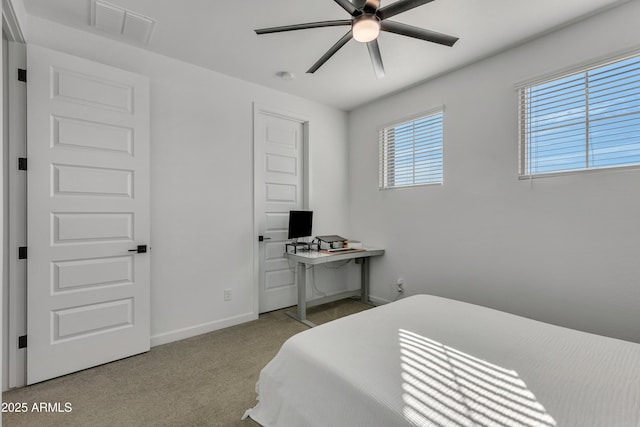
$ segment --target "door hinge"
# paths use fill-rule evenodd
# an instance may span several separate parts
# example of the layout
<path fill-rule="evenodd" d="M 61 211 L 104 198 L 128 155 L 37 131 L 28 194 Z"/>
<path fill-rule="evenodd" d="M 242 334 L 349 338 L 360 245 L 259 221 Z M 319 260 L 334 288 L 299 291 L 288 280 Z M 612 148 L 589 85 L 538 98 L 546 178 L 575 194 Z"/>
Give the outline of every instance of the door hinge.
<path fill-rule="evenodd" d="M 23 247 L 19 247 L 18 250 L 18 259 L 22 260 L 23 259 L 27 259 L 27 247 L 25 246 Z"/>
<path fill-rule="evenodd" d="M 26 171 L 27 169 L 27 158 L 20 157 L 19 159 L 18 157 L 18 170 L 22 171 Z"/>
<path fill-rule="evenodd" d="M 23 335 L 23 336 L 18 337 L 18 347 L 19 349 L 26 348 L 27 346 L 27 335 Z"/>
<path fill-rule="evenodd" d="M 20 69 L 19 67 L 18 72 L 18 80 L 22 82 L 27 82 L 27 70 L 25 69 Z"/>

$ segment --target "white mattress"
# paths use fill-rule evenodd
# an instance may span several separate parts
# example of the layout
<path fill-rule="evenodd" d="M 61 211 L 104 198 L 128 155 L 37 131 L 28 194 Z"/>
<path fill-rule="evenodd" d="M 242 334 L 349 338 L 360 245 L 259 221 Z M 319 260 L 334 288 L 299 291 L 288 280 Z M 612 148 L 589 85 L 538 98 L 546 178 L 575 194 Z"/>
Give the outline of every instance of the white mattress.
<path fill-rule="evenodd" d="M 485 426 L 640 427 L 640 344 L 585 333 L 544 323 L 486 308 L 433 296 L 419 295 L 343 318 L 298 334 L 287 341 L 276 356 L 261 372 L 257 388 L 259 403 L 246 414 L 264 426 L 350 426 Z"/>

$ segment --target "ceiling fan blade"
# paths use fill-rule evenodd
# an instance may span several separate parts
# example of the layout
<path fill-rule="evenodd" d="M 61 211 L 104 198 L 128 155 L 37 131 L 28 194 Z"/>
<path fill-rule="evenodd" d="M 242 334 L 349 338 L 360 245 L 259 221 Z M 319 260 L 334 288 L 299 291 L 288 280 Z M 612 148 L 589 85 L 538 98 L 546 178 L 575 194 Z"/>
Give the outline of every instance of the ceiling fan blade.
<path fill-rule="evenodd" d="M 337 3 L 351 15 L 354 16 L 359 14 L 359 11 L 356 7 L 351 1 L 347 0 L 333 0 Z"/>
<path fill-rule="evenodd" d="M 344 26 L 351 25 L 352 21 L 349 19 L 345 20 L 341 20 L 323 21 L 308 23 L 291 25 L 275 27 L 259 29 L 254 30 L 258 35 L 262 34 L 266 34 L 289 31 L 323 27 Z"/>
<path fill-rule="evenodd" d="M 374 70 L 378 79 L 383 78 L 385 74 L 384 68 L 379 47 L 377 40 L 372 41 L 367 43 L 367 45 Z"/>
<path fill-rule="evenodd" d="M 393 21 L 381 21 L 381 30 L 384 31 L 419 39 L 448 46 L 453 46 L 459 39 L 459 38 L 436 32 Z"/>
<path fill-rule="evenodd" d="M 306 73 L 313 73 L 316 71 L 327 61 L 342 47 L 349 41 L 352 39 L 352 34 L 351 29 L 319 59 Z"/>
<path fill-rule="evenodd" d="M 412 9 L 430 2 L 435 0 L 399 0 L 395 2 L 378 10 L 377 14 L 381 20 L 383 20 Z"/>

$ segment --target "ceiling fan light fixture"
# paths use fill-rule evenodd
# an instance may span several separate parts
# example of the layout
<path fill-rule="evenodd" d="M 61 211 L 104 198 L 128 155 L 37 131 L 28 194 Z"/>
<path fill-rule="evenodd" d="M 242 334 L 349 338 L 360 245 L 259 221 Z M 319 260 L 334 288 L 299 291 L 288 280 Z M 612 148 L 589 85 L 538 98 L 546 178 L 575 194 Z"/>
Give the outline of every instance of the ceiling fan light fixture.
<path fill-rule="evenodd" d="M 380 20 L 375 14 L 363 14 L 353 20 L 352 29 L 352 33 L 353 37 L 356 41 L 364 43 L 372 41 L 376 39 L 380 32 Z"/>
<path fill-rule="evenodd" d="M 384 76 L 384 69 L 379 46 L 377 39 L 381 31 L 383 31 L 447 46 L 453 46 L 459 38 L 387 19 L 416 8 L 435 0 L 397 0 L 386 6 L 381 7 L 381 0 L 332 0 L 345 10 L 351 17 L 347 19 L 313 22 L 260 29 L 254 30 L 258 35 L 327 27 L 347 26 L 351 27 L 327 52 L 306 71 L 312 75 L 349 42 L 354 39 L 358 42 L 366 44 L 376 76 L 380 78 Z"/>

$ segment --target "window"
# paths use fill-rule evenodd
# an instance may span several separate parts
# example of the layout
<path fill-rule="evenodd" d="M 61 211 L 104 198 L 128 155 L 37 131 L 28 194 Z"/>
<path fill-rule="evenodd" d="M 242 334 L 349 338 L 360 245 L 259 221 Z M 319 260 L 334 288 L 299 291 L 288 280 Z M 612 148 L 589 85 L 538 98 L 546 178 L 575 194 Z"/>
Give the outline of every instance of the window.
<path fill-rule="evenodd" d="M 530 176 L 548 173 L 636 165 L 640 165 L 640 56 L 636 55 L 588 68 L 572 74 L 521 88 L 520 95 L 520 175 Z"/>
<path fill-rule="evenodd" d="M 429 184 L 441 184 L 443 180 L 443 110 L 439 110 L 414 120 L 393 125 L 380 130 L 380 178 L 379 185 L 381 189 Z"/>

